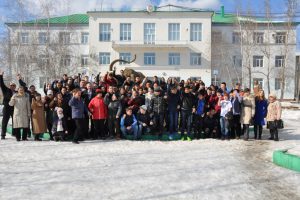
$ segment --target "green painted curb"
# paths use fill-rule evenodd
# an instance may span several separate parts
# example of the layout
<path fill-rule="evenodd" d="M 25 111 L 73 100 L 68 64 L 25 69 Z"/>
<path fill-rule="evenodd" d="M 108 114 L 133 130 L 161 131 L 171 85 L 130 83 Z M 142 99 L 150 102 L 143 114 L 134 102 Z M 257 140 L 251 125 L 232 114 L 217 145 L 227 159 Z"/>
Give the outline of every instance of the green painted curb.
<path fill-rule="evenodd" d="M 273 152 L 273 163 L 274 163 L 279 166 L 295 171 L 300 172 L 300 157 L 298 156 L 287 153 L 287 150 L 278 150 Z"/>

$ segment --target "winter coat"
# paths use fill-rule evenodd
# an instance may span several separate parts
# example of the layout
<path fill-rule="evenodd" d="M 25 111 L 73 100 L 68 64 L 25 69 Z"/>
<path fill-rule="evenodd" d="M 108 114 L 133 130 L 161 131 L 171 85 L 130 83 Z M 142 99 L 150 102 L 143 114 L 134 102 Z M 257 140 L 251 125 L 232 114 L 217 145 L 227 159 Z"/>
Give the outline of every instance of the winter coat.
<path fill-rule="evenodd" d="M 181 101 L 182 105 L 181 104 L 181 109 L 185 111 L 189 111 L 192 112 L 192 109 L 196 107 L 197 101 L 196 97 L 191 93 L 183 93 L 181 97 Z"/>
<path fill-rule="evenodd" d="M 57 115 L 58 114 L 54 114 L 52 128 L 52 133 L 56 133 L 57 131 L 57 127 L 59 119 Z M 60 120 L 62 120 L 62 124 L 64 131 L 65 131 L 69 130 L 67 128 L 66 118 L 64 117 Z"/>
<path fill-rule="evenodd" d="M 265 121 L 264 119 L 267 115 L 268 102 L 265 99 L 263 100 L 256 99 L 255 102 L 255 110 L 254 121 L 254 125 L 261 125 L 261 126 L 265 125 Z"/>
<path fill-rule="evenodd" d="M 136 114 L 138 112 L 139 108 L 139 107 L 143 105 L 143 99 L 141 97 L 137 96 L 137 97 L 129 99 L 128 103 L 128 107 L 132 107 L 133 113 Z"/>
<path fill-rule="evenodd" d="M 274 103 L 269 103 L 267 110 L 267 115 L 266 119 L 269 123 L 269 121 L 273 121 L 281 119 L 282 110 L 281 108 L 281 104 L 280 102 L 276 100 L 276 101 L 272 102 Z"/>
<path fill-rule="evenodd" d="M 13 110 L 13 107 L 11 106 L 9 106 L 9 102 L 14 93 L 13 91 L 4 84 L 3 77 L 4 76 L 0 75 L 0 86 L 2 91 L 3 97 L 3 105 L 7 108 L 11 110 Z"/>
<path fill-rule="evenodd" d="M 130 126 L 132 127 L 137 125 L 137 121 L 136 117 L 132 114 L 133 115 L 129 116 L 126 115 L 121 118 L 120 125 L 122 127 L 126 127 Z"/>
<path fill-rule="evenodd" d="M 164 97 L 160 95 L 158 96 L 154 95 L 153 99 L 151 100 L 150 107 L 150 112 L 156 113 L 158 114 L 165 113 L 166 111 L 166 99 L 164 99 Z"/>
<path fill-rule="evenodd" d="M 154 96 L 154 94 L 146 93 L 145 96 L 145 104 L 148 110 L 149 108 L 150 110 L 150 107 L 151 101 Z"/>
<path fill-rule="evenodd" d="M 240 123 L 243 124 L 249 125 L 251 121 L 255 114 L 255 100 L 253 96 L 251 95 L 246 97 L 244 96 L 241 103 L 241 110 Z"/>
<path fill-rule="evenodd" d="M 72 97 L 69 102 L 69 106 L 71 106 L 72 112 L 72 119 L 82 119 L 86 117 L 88 113 L 88 112 L 87 108 L 82 99 L 77 99 L 74 97 Z"/>
<path fill-rule="evenodd" d="M 112 101 L 112 100 L 109 94 L 106 94 L 105 98 L 104 96 L 104 102 L 108 107 L 108 117 L 111 118 L 116 119 L 116 116 L 120 117 L 122 113 L 122 106 L 120 100 L 118 100 Z"/>
<path fill-rule="evenodd" d="M 31 105 L 31 109 L 33 110 L 32 114 L 32 118 L 33 132 L 35 134 L 43 133 L 47 132 L 46 120 L 45 117 L 44 108 L 44 104 L 40 101 L 33 100 Z"/>
<path fill-rule="evenodd" d="M 179 104 L 180 106 L 180 96 L 178 91 L 176 94 L 174 94 L 170 92 L 169 91 L 167 101 L 168 107 L 168 111 L 171 112 L 176 112 L 178 111 L 177 107 L 178 107 Z"/>
<path fill-rule="evenodd" d="M 31 115 L 31 107 L 28 93 L 23 96 L 18 95 L 20 94 L 14 94 L 9 102 L 9 103 L 10 106 L 14 106 L 13 121 L 13 128 L 29 128 L 29 122 Z"/>
<path fill-rule="evenodd" d="M 145 114 L 141 114 L 139 111 L 137 114 L 137 120 L 140 125 L 144 124 L 143 123 L 147 124 L 147 126 L 150 126 L 151 119 L 149 114 L 147 111 Z"/>
<path fill-rule="evenodd" d="M 108 114 L 107 107 L 107 106 L 104 101 L 104 98 L 102 98 L 94 97 L 90 102 L 88 106 L 89 109 L 92 114 L 92 119 L 97 119 L 95 120 L 103 119 L 107 119 Z"/>

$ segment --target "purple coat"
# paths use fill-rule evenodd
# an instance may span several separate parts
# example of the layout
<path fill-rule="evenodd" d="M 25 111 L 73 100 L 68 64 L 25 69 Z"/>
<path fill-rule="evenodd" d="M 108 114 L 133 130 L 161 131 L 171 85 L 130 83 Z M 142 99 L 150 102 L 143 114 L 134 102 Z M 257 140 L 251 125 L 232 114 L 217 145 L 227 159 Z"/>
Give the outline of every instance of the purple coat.
<path fill-rule="evenodd" d="M 254 124 L 255 125 L 261 125 L 261 126 L 265 125 L 265 121 L 264 119 L 267 115 L 267 110 L 268 104 L 267 100 L 260 100 L 256 99 L 255 102 L 256 106 L 255 107 Z"/>

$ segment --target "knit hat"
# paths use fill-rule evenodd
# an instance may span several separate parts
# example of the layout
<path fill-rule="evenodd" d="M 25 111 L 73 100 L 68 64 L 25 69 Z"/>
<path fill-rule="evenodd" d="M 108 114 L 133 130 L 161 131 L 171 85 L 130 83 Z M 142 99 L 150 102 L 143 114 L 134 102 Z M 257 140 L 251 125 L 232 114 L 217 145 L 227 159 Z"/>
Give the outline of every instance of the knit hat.
<path fill-rule="evenodd" d="M 140 108 L 146 111 L 147 111 L 147 106 L 146 105 L 142 105 L 141 107 L 140 105 Z"/>

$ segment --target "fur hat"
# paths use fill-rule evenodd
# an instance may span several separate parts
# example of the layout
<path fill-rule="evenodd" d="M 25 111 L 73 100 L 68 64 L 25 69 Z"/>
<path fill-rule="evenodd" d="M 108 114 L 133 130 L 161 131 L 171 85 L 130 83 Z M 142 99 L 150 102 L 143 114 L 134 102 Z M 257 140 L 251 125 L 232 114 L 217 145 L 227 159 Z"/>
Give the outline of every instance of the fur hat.
<path fill-rule="evenodd" d="M 269 97 L 274 97 L 276 100 L 277 96 L 275 92 L 271 92 L 269 95 Z"/>

